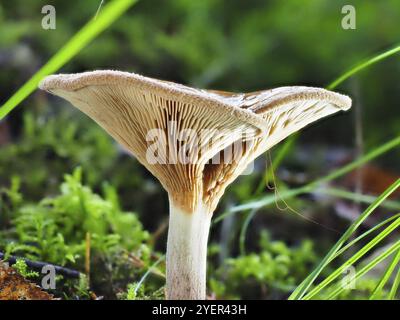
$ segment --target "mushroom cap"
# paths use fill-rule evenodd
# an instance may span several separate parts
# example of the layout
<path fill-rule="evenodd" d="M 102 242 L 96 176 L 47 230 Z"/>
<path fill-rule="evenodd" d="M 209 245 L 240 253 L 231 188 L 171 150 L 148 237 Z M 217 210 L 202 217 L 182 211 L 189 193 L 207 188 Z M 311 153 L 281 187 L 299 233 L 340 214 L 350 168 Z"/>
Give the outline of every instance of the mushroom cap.
<path fill-rule="evenodd" d="M 255 158 L 292 133 L 321 118 L 341 110 L 348 110 L 351 105 L 351 98 L 325 89 L 300 86 L 284 87 L 249 93 L 234 93 L 197 89 L 174 83 L 145 77 L 132 73 L 105 70 L 73 74 L 64 74 L 48 76 L 40 83 L 39 87 L 67 100 L 94 120 L 131 153 L 157 177 L 168 192 L 174 204 L 189 212 L 193 211 L 200 201 L 209 205 L 212 212 L 226 188 L 247 166 Z M 165 148 L 156 148 L 157 159 L 163 161 L 153 162 L 149 157 L 149 152 L 156 137 L 148 135 L 153 130 L 159 130 L 157 139 Z M 236 150 L 235 156 L 228 161 L 224 157 L 232 149 Z M 212 162 L 216 157 L 224 158 L 216 163 Z M 187 159 L 187 163 L 182 163 L 181 157 Z"/>
<path fill-rule="evenodd" d="M 206 90 L 196 89 L 176 83 L 146 77 L 133 73 L 109 70 L 99 71 L 85 72 L 77 74 L 61 74 L 48 76 L 40 82 L 39 88 L 61 96 L 62 92 L 75 92 L 89 87 L 98 87 L 103 89 L 115 87 L 122 87 L 133 88 L 138 91 L 149 92 L 162 99 L 173 100 L 186 104 L 190 107 L 195 104 L 198 108 L 213 109 L 223 116 L 230 114 L 240 120 L 261 128 L 263 127 L 263 121 L 253 113 L 245 109 L 237 108 L 232 108 L 236 103 L 216 93 L 212 94 Z"/>

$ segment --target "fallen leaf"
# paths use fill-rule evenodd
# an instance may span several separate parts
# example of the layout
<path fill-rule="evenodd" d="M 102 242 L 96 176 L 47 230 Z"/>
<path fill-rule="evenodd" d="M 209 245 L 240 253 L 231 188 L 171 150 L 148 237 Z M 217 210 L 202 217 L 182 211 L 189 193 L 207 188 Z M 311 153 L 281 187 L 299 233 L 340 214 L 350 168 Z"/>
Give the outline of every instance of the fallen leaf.
<path fill-rule="evenodd" d="M 42 290 L 40 287 L 26 279 L 11 267 L 7 263 L 0 261 L 0 300 L 54 300 L 53 296 Z"/>
<path fill-rule="evenodd" d="M 350 190 L 356 189 L 358 173 L 361 178 L 362 188 L 362 192 L 366 194 L 379 195 L 383 193 L 387 188 L 399 178 L 399 174 L 385 170 L 377 166 L 370 164 L 363 166 L 359 171 L 355 170 L 347 175 L 343 181 L 343 185 Z M 400 198 L 400 189 L 398 189 L 389 197 L 392 199 L 396 199 Z"/>

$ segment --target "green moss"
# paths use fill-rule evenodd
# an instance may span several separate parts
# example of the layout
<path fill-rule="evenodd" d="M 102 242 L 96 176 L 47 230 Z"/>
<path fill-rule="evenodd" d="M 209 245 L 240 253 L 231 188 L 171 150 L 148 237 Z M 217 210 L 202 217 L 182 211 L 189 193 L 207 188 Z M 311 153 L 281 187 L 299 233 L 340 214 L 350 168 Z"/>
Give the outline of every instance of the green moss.
<path fill-rule="evenodd" d="M 82 171 L 79 167 L 70 175 L 65 175 L 64 181 L 61 185 L 59 194 L 53 197 L 46 197 L 39 202 L 32 204 L 23 202 L 14 187 L 3 194 L 13 204 L 9 208 L 12 218 L 8 223 L 9 227 L 0 231 L 0 247 L 5 249 L 7 256 L 11 254 L 37 261 L 44 261 L 85 272 L 85 258 L 87 247 L 87 234 L 90 234 L 91 268 L 91 279 L 90 288 L 97 289 L 96 293 L 108 296 L 114 296 L 136 277 L 146 271 L 155 254 L 148 242 L 149 234 L 143 228 L 135 213 L 121 211 L 115 191 L 110 185 L 105 187 L 104 197 L 93 192 L 89 187 L 82 184 Z M 21 274 L 28 275 L 23 260 L 18 260 L 17 267 Z M 66 290 L 75 294 L 84 292 L 82 284 L 74 283 L 79 289 Z M 139 267 L 132 264 L 132 258 L 141 262 Z M 103 285 L 112 278 L 112 285 Z M 66 286 L 72 285 L 67 280 Z"/>
<path fill-rule="evenodd" d="M 267 232 L 262 232 L 259 243 L 260 247 L 260 252 L 255 252 L 233 258 L 227 259 L 221 267 L 217 269 L 216 274 L 210 279 L 210 289 L 216 294 L 218 298 L 256 298 L 260 296 L 266 298 L 280 298 L 291 292 L 298 283 L 306 276 L 309 269 L 316 260 L 316 255 L 314 251 L 312 242 L 308 240 L 302 241 L 298 247 L 290 247 L 281 241 L 272 241 Z"/>

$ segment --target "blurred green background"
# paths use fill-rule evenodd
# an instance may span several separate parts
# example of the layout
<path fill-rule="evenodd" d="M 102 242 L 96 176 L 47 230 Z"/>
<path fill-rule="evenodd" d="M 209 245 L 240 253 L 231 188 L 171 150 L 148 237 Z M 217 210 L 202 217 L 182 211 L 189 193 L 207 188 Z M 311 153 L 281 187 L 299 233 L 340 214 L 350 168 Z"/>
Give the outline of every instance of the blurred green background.
<path fill-rule="evenodd" d="M 136 297 L 128 284 L 135 283 L 165 248 L 166 232 L 160 226 L 165 225 L 168 207 L 166 194 L 152 176 L 113 142 L 95 123 L 60 99 L 37 90 L 0 124 L 0 250 L 34 259 L 45 259 L 83 271 L 85 236 L 87 232 L 102 239 L 94 243 L 95 254 L 92 263 L 90 289 L 107 298 Z M 123 70 L 198 87 L 239 92 L 253 91 L 288 85 L 326 86 L 345 70 L 371 56 L 399 43 L 400 4 L 398 0 L 370 1 L 289 0 L 285 1 L 237 0 L 167 1 L 141 0 L 59 71 L 69 73 L 100 69 Z M 273 206 L 260 210 L 250 225 L 246 240 L 246 252 L 239 250 L 238 239 L 245 215 L 238 214 L 226 219 L 211 231 L 209 295 L 214 297 L 259 298 L 283 299 L 307 274 L 317 260 L 339 235 L 329 229 L 342 232 L 351 219 L 364 207 L 359 204 L 316 194 L 291 200 L 289 205 L 320 224 L 315 223 Z M 395 56 L 349 79 L 336 90 L 352 96 L 354 102 L 352 110 L 323 120 L 305 130 L 275 173 L 281 189 L 306 183 L 350 161 L 365 151 L 399 134 L 400 59 Z M 0 106 L 82 26 L 95 15 L 100 4 L 99 0 L 44 1 L 0 0 Z M 377 195 L 400 174 L 399 149 L 368 165 L 361 188 L 353 174 L 335 182 L 335 187 Z M 220 214 L 227 208 L 274 192 L 260 186 L 267 162 L 265 156 L 256 163 L 254 174 L 241 178 L 228 189 L 216 213 Z M 83 191 L 94 210 L 77 217 L 76 208 L 64 206 L 63 197 L 72 202 Z M 56 30 L 43 30 L 41 8 L 47 4 L 53 5 L 57 11 Z M 356 30 L 344 30 L 341 25 L 343 15 L 340 10 L 346 3 L 356 7 Z M 162 286 L 162 276 L 154 274 L 141 294 L 145 298 Z M 124 218 L 136 214 L 139 221 L 129 221 L 128 225 L 142 230 L 134 237 L 120 227 Z M 37 234 L 50 226 L 54 229 L 46 238 L 64 237 L 55 244 L 38 242 Z M 83 297 L 82 292 L 66 284 L 63 292 L 68 298 Z M 108 215 L 113 210 L 101 231 L 92 221 L 97 215 Z M 373 277 L 361 285 L 360 293 L 349 292 L 352 299 L 373 287 Z M 121 251 L 127 254 L 122 266 L 111 267 Z M 93 275 L 101 269 L 109 273 L 111 280 Z M 89 190 L 83 188 L 81 182 L 96 193 L 102 194 L 102 202 Z M 70 176 L 61 192 L 59 186 L 75 169 L 74 179 Z M 66 215 L 72 215 L 72 226 L 65 226 Z M 143 263 L 138 265 L 132 263 L 131 253 Z M 65 247 L 62 255 L 54 255 L 61 244 Z M 118 241 L 109 237 L 119 233 Z M 33 238 L 23 238 L 30 231 Z M 126 240 L 137 236 L 137 242 Z M 89 297 L 87 285 L 83 291 Z"/>

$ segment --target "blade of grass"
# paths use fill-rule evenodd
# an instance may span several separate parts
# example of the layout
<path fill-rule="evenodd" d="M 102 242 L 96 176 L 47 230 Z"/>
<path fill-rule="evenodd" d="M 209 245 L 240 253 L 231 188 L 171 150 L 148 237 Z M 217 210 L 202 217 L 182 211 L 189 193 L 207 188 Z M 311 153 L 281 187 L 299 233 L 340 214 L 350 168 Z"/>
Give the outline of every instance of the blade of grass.
<path fill-rule="evenodd" d="M 139 289 L 149 275 L 157 266 L 157 265 L 165 259 L 165 255 L 161 255 L 154 263 L 154 264 L 149 267 L 149 268 L 141 278 L 137 284 L 134 290 L 136 296 Z"/>
<path fill-rule="evenodd" d="M 295 299 L 301 299 L 321 272 L 331 260 L 331 259 L 336 253 L 350 237 L 354 232 L 377 207 L 391 194 L 400 186 L 400 179 L 395 182 L 370 205 L 350 226 L 328 253 L 313 272 L 296 288 L 289 298 L 290 300 Z"/>
<path fill-rule="evenodd" d="M 241 256 L 246 254 L 245 249 L 245 241 L 248 227 L 252 219 L 258 210 L 254 209 L 249 212 L 242 225 L 239 238 L 239 247 Z"/>
<path fill-rule="evenodd" d="M 45 65 L 41 68 L 15 93 L 10 97 L 0 109 L 0 121 L 8 114 L 35 90 L 36 90 L 39 83 L 44 77 L 59 70 L 63 66 L 82 50 L 84 47 L 109 26 L 130 7 L 138 1 L 136 0 L 114 0 L 104 7 L 96 19 L 92 19 L 69 40 Z"/>
<path fill-rule="evenodd" d="M 318 190 L 314 191 L 315 194 L 319 194 L 330 195 L 332 196 L 349 200 L 354 200 L 362 203 L 369 204 L 373 202 L 376 198 L 374 196 L 357 193 L 351 192 L 346 190 L 335 188 L 331 188 L 327 187 L 329 188 L 319 188 Z M 400 209 L 400 202 L 396 201 L 387 200 L 380 206 L 387 208 L 387 209 L 398 210 Z"/>
<path fill-rule="evenodd" d="M 378 284 L 372 293 L 370 297 L 370 301 L 376 299 L 382 292 L 382 290 L 387 282 L 390 278 L 393 272 L 398 264 L 400 260 L 400 250 L 398 250 L 398 251 L 389 265 L 386 269 L 383 275 Z"/>
<path fill-rule="evenodd" d="M 338 86 L 340 84 L 355 74 L 365 69 L 370 66 L 387 58 L 399 52 L 400 52 L 400 45 L 396 45 L 396 46 L 382 53 L 372 57 L 353 67 L 349 70 L 344 73 L 333 81 L 327 86 L 327 89 L 332 90 Z"/>
<path fill-rule="evenodd" d="M 400 266 L 398 266 L 397 274 L 396 275 L 391 289 L 389 295 L 389 299 L 392 300 L 396 298 L 396 296 L 400 283 Z"/>
<path fill-rule="evenodd" d="M 355 275 L 354 278 L 355 281 L 372 269 L 381 262 L 396 251 L 400 249 L 400 240 L 399 240 L 389 248 L 379 255 L 366 265 L 358 272 L 357 271 Z M 338 285 L 336 290 L 333 291 L 328 297 L 329 300 L 333 299 L 346 289 L 346 288 L 341 285 Z"/>
<path fill-rule="evenodd" d="M 384 230 L 375 237 L 368 243 L 359 250 L 350 258 L 334 271 L 319 284 L 314 287 L 309 293 L 305 295 L 303 299 L 306 300 L 312 299 L 316 295 L 339 276 L 340 276 L 347 267 L 352 265 L 356 262 L 372 249 L 398 227 L 400 226 L 400 218 L 398 218 Z"/>
<path fill-rule="evenodd" d="M 257 200 L 241 205 L 235 206 L 231 208 L 227 211 L 220 215 L 214 219 L 213 224 L 217 224 L 225 218 L 230 215 L 240 212 L 253 209 L 259 209 L 275 203 L 275 195 L 270 195 Z M 286 190 L 280 193 L 279 200 L 285 199 L 296 196 L 302 194 L 306 192 L 306 190 L 302 188 L 295 188 L 297 189 Z"/>
<path fill-rule="evenodd" d="M 396 219 L 400 217 L 400 213 L 397 214 L 381 222 L 372 228 L 371 228 L 367 231 L 363 233 L 359 236 L 350 242 L 336 253 L 329 262 L 330 262 L 342 254 L 348 249 L 352 246 L 372 233 L 383 226 Z"/>

